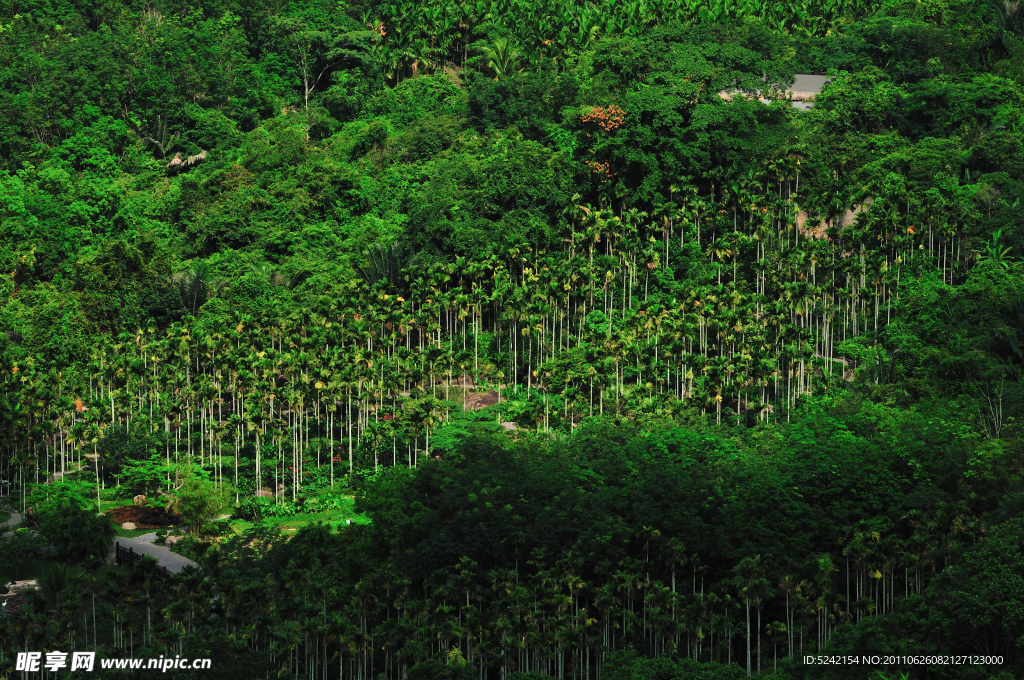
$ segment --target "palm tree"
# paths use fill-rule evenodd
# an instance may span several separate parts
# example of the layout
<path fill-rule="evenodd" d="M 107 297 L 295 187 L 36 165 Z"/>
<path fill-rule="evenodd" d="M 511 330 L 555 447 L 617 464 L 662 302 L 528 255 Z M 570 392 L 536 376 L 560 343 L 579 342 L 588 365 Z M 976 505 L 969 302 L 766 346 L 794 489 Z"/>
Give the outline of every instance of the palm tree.
<path fill-rule="evenodd" d="M 977 251 L 979 261 L 987 260 L 992 262 L 997 266 L 1003 269 L 1008 269 L 1010 265 L 1009 258 L 1009 253 L 1012 247 L 1005 247 L 999 242 L 1002 230 L 1000 229 L 995 232 L 991 237 L 991 241 L 985 244 L 983 251 Z"/>
<path fill-rule="evenodd" d="M 420 264 L 421 260 L 419 255 L 409 256 L 404 246 L 398 242 L 388 244 L 378 243 L 365 252 L 365 261 L 354 265 L 357 272 L 371 287 L 380 283 L 399 292 L 405 292 L 408 288 L 402 276 L 403 270 L 408 269 Z"/>
<path fill-rule="evenodd" d="M 495 71 L 495 80 L 505 77 L 522 70 L 519 66 L 522 56 L 522 52 L 519 48 L 506 38 L 495 38 L 493 43 L 484 49 L 484 56 L 487 61 L 487 66 Z"/>
<path fill-rule="evenodd" d="M 819 598 L 819 611 L 824 602 L 832 600 L 830 587 L 832 574 L 838 571 L 830 554 L 822 554 L 816 562 L 817 572 L 815 575 L 821 595 Z M 827 608 L 825 612 L 826 615 L 824 631 L 819 631 L 821 634 L 821 644 L 827 641 L 828 629 L 827 622 Z"/>
<path fill-rule="evenodd" d="M 160 154 L 161 158 L 166 159 L 168 152 L 175 147 L 180 137 L 180 133 L 169 133 L 169 122 L 167 118 L 157 115 L 155 119 L 145 128 L 130 121 L 128 123 L 131 130 L 146 146 L 153 146 Z"/>
<path fill-rule="evenodd" d="M 778 637 L 788 632 L 787 625 L 777 621 L 766 625 L 766 631 L 772 640 L 773 644 L 774 658 L 774 672 L 777 671 L 777 641 Z"/>
<path fill-rule="evenodd" d="M 762 576 L 757 579 L 750 588 L 751 596 L 757 610 L 757 625 L 756 629 L 759 633 L 757 643 L 757 673 L 761 675 L 761 662 L 762 658 L 761 645 L 761 612 L 770 592 L 770 586 L 768 580 Z"/>
<path fill-rule="evenodd" d="M 79 573 L 75 568 L 69 569 L 66 563 L 52 564 L 44 567 L 36 577 L 36 582 L 39 587 L 41 596 L 52 606 L 56 607 L 60 605 L 68 594 L 68 588 Z"/>
<path fill-rule="evenodd" d="M 789 634 L 789 647 L 788 652 L 790 656 L 793 654 L 793 647 L 792 628 L 793 624 L 790 597 L 798 593 L 806 582 L 792 575 L 784 575 L 777 586 L 786 594 L 786 607 L 787 621 L 785 627 Z"/>
<path fill-rule="evenodd" d="M 759 587 L 763 580 L 764 568 L 761 563 L 761 555 L 744 558 L 733 570 L 734 577 L 733 582 L 745 604 L 747 619 L 747 675 L 752 676 L 750 607 L 752 603 L 760 603 Z"/>
<path fill-rule="evenodd" d="M 186 310 L 191 314 L 195 314 L 196 310 L 213 294 L 219 293 L 225 287 L 225 282 L 221 280 L 214 280 L 210 278 L 211 272 L 210 266 L 201 261 L 188 270 L 174 273 L 170 278 L 169 283 L 178 289 L 181 294 Z"/>

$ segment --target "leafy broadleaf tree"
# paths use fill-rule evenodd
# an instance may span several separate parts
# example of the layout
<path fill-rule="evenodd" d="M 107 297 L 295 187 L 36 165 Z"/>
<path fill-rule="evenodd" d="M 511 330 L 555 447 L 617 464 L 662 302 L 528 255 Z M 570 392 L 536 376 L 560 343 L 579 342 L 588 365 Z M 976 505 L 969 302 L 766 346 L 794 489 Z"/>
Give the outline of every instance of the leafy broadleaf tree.
<path fill-rule="evenodd" d="M 177 491 L 173 509 L 181 516 L 184 523 L 189 526 L 192 533 L 202 533 L 206 526 L 215 519 L 227 506 L 227 499 L 224 493 L 211 482 L 203 479 L 196 474 L 188 478 Z"/>

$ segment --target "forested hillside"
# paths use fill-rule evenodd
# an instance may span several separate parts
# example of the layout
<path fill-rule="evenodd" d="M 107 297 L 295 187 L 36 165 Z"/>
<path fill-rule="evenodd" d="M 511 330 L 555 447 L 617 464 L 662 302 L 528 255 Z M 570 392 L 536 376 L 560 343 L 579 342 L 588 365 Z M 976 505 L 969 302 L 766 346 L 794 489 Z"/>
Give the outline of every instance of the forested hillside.
<path fill-rule="evenodd" d="M 1024 356 L 1024 8 L 1009 0 L 813 1 L 701 0 L 288 2 L 11 0 L 0 9 L 0 500 L 25 519 L 0 553 L 0 568 L 20 569 L 50 546 L 73 567 L 0 614 L 0 676 L 14 678 L 18 650 L 89 649 L 108 657 L 211 656 L 213 671 L 171 671 L 170 676 L 449 680 L 779 678 L 1007 678 L 1024 676 L 1024 438 L 1020 370 Z M 117 569 L 101 564 L 114 525 L 94 513 L 139 494 L 186 517 L 189 536 L 178 545 L 203 566 L 161 581 L 150 563 Z M 797 73 L 830 75 L 810 110 L 795 109 L 785 94 Z M 814 665 L 804 655 L 894 655 L 878 664 Z M 352 505 L 358 521 L 302 524 L 301 517 Z"/>

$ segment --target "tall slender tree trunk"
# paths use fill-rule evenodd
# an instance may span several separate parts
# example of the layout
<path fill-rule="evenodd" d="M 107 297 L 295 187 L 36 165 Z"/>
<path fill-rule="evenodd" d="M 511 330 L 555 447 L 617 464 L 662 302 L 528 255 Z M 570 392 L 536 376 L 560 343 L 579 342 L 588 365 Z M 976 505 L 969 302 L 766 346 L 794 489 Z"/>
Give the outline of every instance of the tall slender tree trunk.
<path fill-rule="evenodd" d="M 761 648 L 761 607 L 757 606 L 757 631 L 758 635 L 757 644 L 757 669 L 759 676 L 761 673 L 761 655 L 762 657 Z"/>
<path fill-rule="evenodd" d="M 751 648 L 751 631 L 750 608 L 749 602 L 746 605 L 747 627 L 747 638 L 746 642 L 747 650 L 746 648 L 747 656 L 747 673 L 748 677 L 752 675 Z"/>

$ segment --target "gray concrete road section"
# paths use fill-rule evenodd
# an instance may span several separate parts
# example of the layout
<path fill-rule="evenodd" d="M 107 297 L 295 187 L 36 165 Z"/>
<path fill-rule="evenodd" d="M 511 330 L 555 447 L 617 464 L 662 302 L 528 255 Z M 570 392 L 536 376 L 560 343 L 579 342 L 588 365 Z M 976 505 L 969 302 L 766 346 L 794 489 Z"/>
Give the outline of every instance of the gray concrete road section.
<path fill-rule="evenodd" d="M 795 74 L 795 81 L 788 91 L 796 95 L 812 96 L 818 94 L 831 79 L 827 75 L 805 74 Z"/>
<path fill-rule="evenodd" d="M 167 547 L 152 544 L 156 537 L 156 533 L 152 533 L 133 538 L 118 537 L 114 540 L 126 548 L 132 548 L 136 553 L 147 554 L 156 558 L 161 566 L 165 566 L 172 573 L 180 572 L 185 566 L 190 565 L 199 568 L 197 563 L 185 557 L 173 552 Z M 0 523 L 0 527 L 12 527 L 22 522 L 22 516 L 12 510 L 10 518 L 4 522 Z M 113 552 L 114 546 L 109 548 Z"/>
<path fill-rule="evenodd" d="M 115 541 L 125 548 L 132 548 L 135 553 L 147 554 L 156 558 L 161 566 L 166 567 L 170 572 L 175 573 L 182 571 L 184 567 L 190 565 L 198 569 L 199 565 L 195 562 L 185 557 L 173 552 L 165 546 L 154 545 L 151 541 L 155 539 L 155 534 L 148 534 L 134 538 L 117 537 Z"/>
<path fill-rule="evenodd" d="M 793 107 L 802 110 L 807 110 L 813 107 L 814 99 L 831 80 L 828 76 L 817 74 L 795 74 L 794 83 L 786 90 L 788 99 Z M 718 93 L 726 101 L 732 101 L 733 91 L 723 92 Z M 770 103 L 771 99 L 765 99 L 765 103 Z"/>
<path fill-rule="evenodd" d="M 22 521 L 22 515 L 12 510 L 8 510 L 11 515 L 9 519 L 2 523 L 0 523 L 0 527 L 6 527 L 4 528 L 14 527 Z"/>

